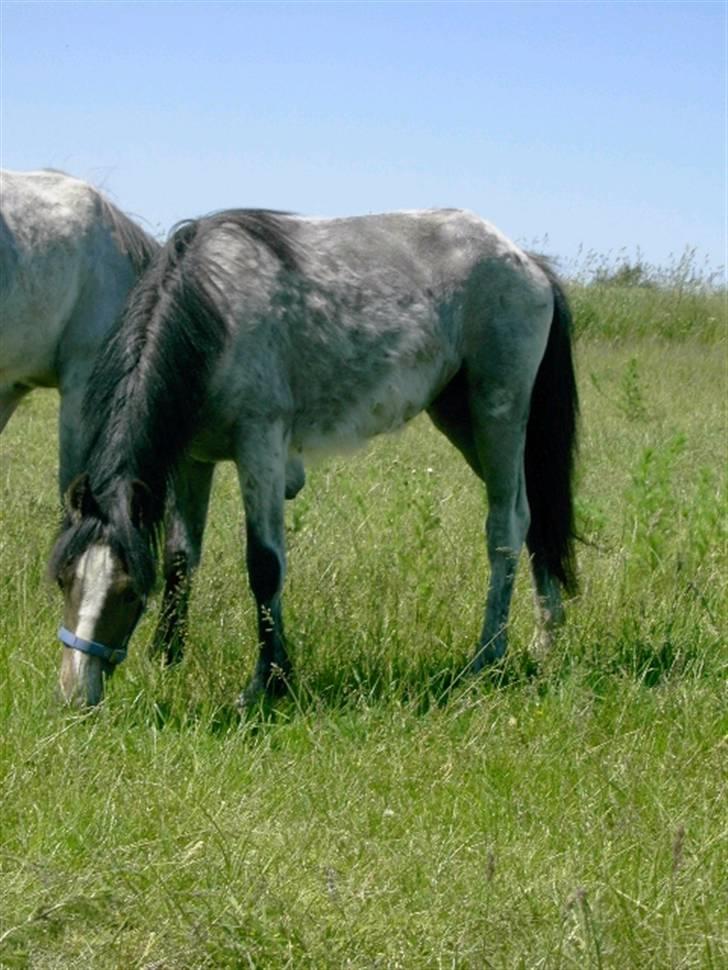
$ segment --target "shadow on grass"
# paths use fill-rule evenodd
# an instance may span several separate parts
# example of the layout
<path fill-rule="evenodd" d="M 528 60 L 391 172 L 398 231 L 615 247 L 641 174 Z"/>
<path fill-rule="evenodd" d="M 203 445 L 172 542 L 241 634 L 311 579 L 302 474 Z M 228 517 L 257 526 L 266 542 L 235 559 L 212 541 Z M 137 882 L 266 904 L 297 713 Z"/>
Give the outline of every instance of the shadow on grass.
<path fill-rule="evenodd" d="M 201 730 L 216 737 L 243 730 L 253 738 L 275 727 L 325 716 L 398 706 L 419 717 L 465 699 L 523 691 L 545 697 L 575 677 L 598 697 L 609 694 L 619 682 L 629 680 L 651 690 L 676 677 L 710 675 L 716 664 L 707 664 L 705 655 L 720 656 L 719 647 L 706 652 L 706 643 L 696 644 L 684 624 L 649 623 L 642 617 L 625 617 L 616 630 L 600 631 L 570 628 L 548 655 L 536 657 L 523 644 L 514 643 L 505 658 L 475 675 L 468 669 L 472 654 L 443 644 L 438 652 L 410 654 L 401 642 L 370 652 L 363 646 L 342 657 L 342 652 L 314 650 L 303 636 L 293 648 L 294 674 L 286 696 L 273 700 L 264 698 L 241 714 L 234 701 L 243 681 L 240 672 L 247 662 L 237 657 L 234 665 L 225 657 L 209 680 L 205 680 L 204 650 L 215 650 L 215 644 L 191 644 L 185 661 L 175 669 L 138 671 L 136 680 L 105 702 L 129 722 L 175 731 Z"/>
<path fill-rule="evenodd" d="M 179 730 L 202 729 L 213 735 L 222 735 L 245 728 L 252 738 L 274 726 L 323 714 L 351 712 L 394 704 L 420 716 L 435 708 L 444 708 L 466 693 L 481 695 L 530 687 L 544 677 L 541 665 L 524 651 L 514 651 L 497 663 L 476 674 L 470 671 L 470 659 L 447 665 L 436 658 L 413 666 L 403 658 L 382 658 L 378 661 L 365 655 L 354 656 L 349 664 L 338 666 L 330 664 L 313 671 L 302 669 L 300 675 L 292 679 L 287 695 L 275 699 L 264 697 L 242 711 L 234 703 L 235 689 L 230 690 L 230 702 L 214 706 L 208 701 L 197 702 L 184 696 L 179 683 L 171 687 L 165 685 L 166 676 L 159 677 L 147 690 L 158 691 L 156 698 L 151 693 L 137 703 L 134 718 L 153 724 L 159 730 Z"/>

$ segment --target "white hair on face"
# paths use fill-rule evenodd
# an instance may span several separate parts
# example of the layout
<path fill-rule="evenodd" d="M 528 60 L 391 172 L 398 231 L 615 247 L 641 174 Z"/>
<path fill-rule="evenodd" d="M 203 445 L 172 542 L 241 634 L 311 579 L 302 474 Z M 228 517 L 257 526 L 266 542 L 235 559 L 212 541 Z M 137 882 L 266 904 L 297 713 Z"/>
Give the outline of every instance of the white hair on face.
<path fill-rule="evenodd" d="M 95 544 L 90 546 L 79 559 L 76 569 L 76 576 L 81 585 L 80 605 L 75 633 L 81 639 L 94 640 L 95 628 L 107 597 L 113 578 L 114 564 L 110 548 L 106 545 Z"/>

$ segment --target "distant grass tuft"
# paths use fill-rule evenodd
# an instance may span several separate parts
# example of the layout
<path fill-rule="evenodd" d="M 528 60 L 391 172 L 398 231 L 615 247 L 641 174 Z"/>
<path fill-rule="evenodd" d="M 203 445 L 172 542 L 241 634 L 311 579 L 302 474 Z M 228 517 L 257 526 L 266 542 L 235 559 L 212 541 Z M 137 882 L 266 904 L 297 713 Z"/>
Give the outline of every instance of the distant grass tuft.
<path fill-rule="evenodd" d="M 623 254 L 614 261 L 592 254 L 586 254 L 578 266 L 570 271 L 571 281 L 568 290 L 574 311 L 577 333 L 586 337 L 627 340 L 646 337 L 680 340 L 698 340 L 705 343 L 725 342 L 728 332 L 728 291 L 726 287 L 725 270 L 715 270 L 699 264 L 695 250 L 688 249 L 667 268 L 649 266 L 639 254 L 631 258 Z"/>

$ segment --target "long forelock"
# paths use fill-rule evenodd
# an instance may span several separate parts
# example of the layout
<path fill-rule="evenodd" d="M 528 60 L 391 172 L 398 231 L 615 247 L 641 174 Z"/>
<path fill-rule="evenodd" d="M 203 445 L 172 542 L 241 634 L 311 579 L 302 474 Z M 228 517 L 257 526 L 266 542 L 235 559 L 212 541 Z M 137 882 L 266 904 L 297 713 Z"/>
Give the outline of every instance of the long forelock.
<path fill-rule="evenodd" d="M 77 560 L 91 545 L 105 542 L 105 536 L 104 523 L 99 519 L 88 516 L 77 522 L 72 522 L 67 516 L 62 526 L 52 551 L 48 567 L 48 575 L 53 580 L 58 580 L 62 572 L 68 563 Z"/>
<path fill-rule="evenodd" d="M 48 568 L 49 578 L 57 581 L 68 563 L 76 562 L 92 545 L 108 545 L 123 565 L 139 595 L 147 595 L 155 584 L 159 542 L 159 533 L 155 530 L 141 530 L 135 527 L 128 516 L 116 505 L 112 517 L 108 520 L 88 514 L 76 522 L 66 520 L 53 548 Z"/>

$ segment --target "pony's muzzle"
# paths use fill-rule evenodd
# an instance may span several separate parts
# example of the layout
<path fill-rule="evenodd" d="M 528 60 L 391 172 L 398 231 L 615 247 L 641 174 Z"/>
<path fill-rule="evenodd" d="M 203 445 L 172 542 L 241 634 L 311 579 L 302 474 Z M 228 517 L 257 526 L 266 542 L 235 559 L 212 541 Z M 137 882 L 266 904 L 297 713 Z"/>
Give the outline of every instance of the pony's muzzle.
<path fill-rule="evenodd" d="M 61 700 L 67 704 L 77 707 L 97 706 L 103 698 L 105 679 L 111 676 L 116 668 L 126 657 L 126 648 L 112 648 L 98 642 L 82 639 L 64 627 L 60 627 L 58 638 L 64 645 L 59 681 Z"/>
<path fill-rule="evenodd" d="M 114 667 L 98 657 L 77 651 L 69 647 L 64 647 L 59 677 L 59 688 L 60 700 L 67 705 L 78 708 L 91 707 L 98 705 L 104 697 L 104 681 L 113 671 Z"/>

